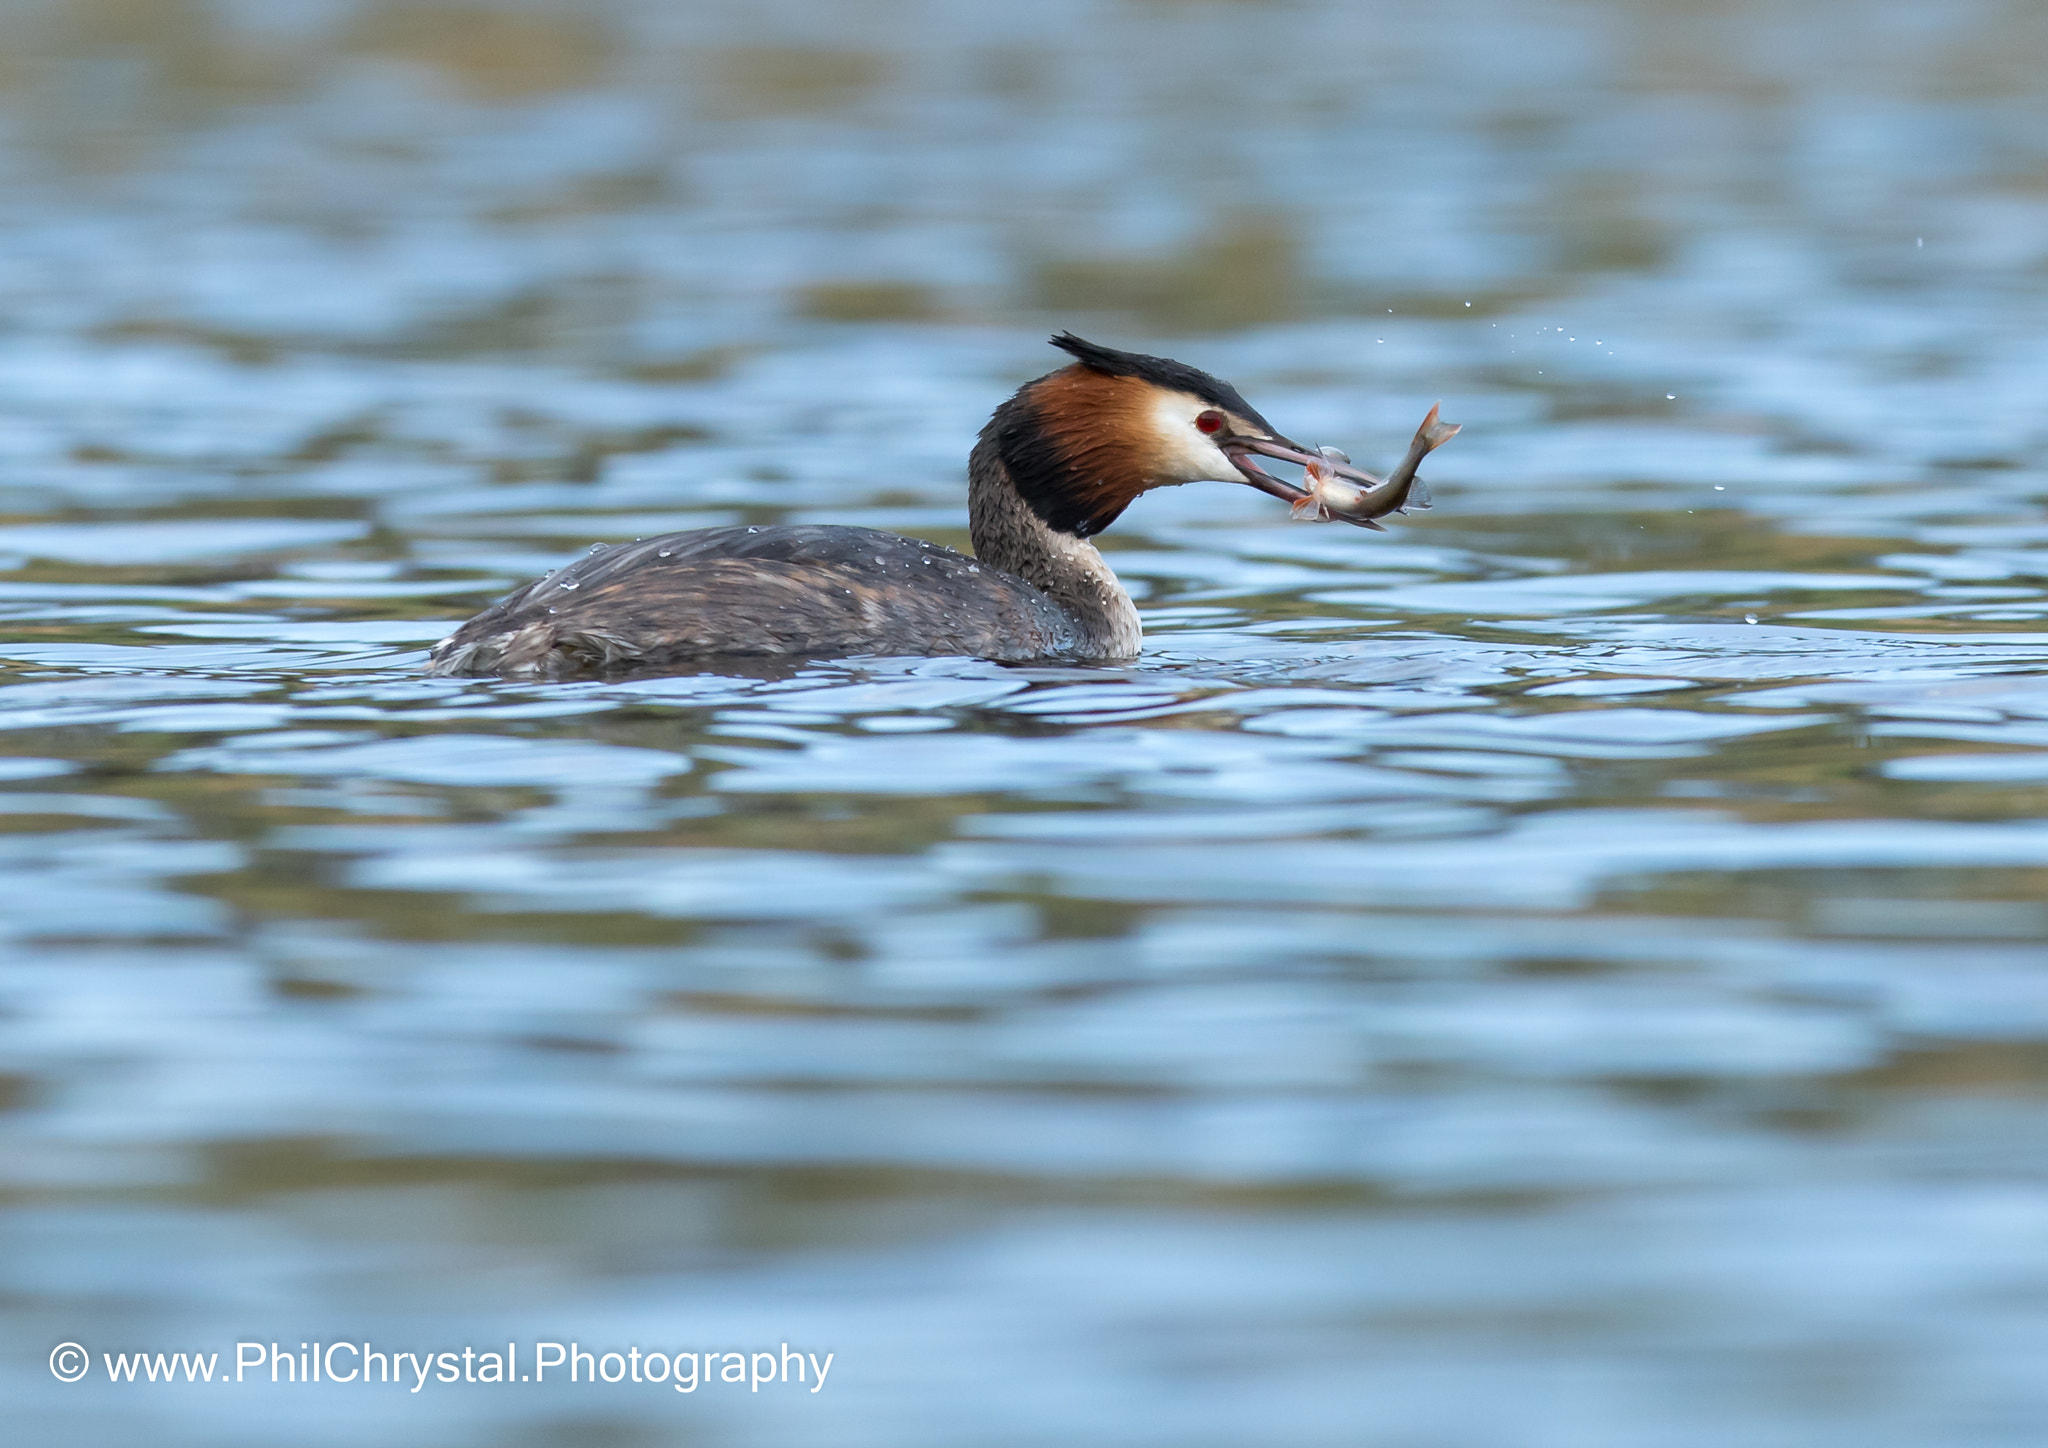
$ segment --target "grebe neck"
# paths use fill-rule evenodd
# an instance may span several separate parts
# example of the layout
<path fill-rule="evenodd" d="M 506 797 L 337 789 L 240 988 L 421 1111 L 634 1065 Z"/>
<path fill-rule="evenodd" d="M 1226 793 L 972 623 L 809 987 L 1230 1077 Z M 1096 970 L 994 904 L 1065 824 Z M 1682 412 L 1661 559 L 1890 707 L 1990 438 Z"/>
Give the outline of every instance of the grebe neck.
<path fill-rule="evenodd" d="M 1032 584 L 1056 602 L 1076 623 L 1078 652 L 1091 658 L 1126 659 L 1138 655 L 1142 628 L 1134 603 L 1096 547 L 1087 539 L 1049 527 L 1017 489 L 990 433 L 985 431 L 972 452 L 969 468 L 970 535 L 977 558 Z"/>

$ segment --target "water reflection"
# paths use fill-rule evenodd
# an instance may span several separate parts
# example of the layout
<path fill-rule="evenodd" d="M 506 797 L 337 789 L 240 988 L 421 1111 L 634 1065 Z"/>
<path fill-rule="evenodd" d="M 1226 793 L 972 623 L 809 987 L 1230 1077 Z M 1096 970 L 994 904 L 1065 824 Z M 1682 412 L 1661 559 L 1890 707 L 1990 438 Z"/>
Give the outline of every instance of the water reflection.
<path fill-rule="evenodd" d="M 1171 4 L 728 6 L 73 0 L 12 6 L 0 80 L 0 882 L 0 1367 L 32 1441 L 570 1443 L 1004 1442 L 1419 1442 L 2031 1444 L 2039 1437 L 2045 1198 L 2032 1166 L 2048 1057 L 2048 752 L 2041 453 L 2043 18 L 2026 6 Z M 423 647 L 502 590 L 605 539 L 729 523 L 862 522 L 963 546 L 966 446 L 1060 325 L 1208 365 L 1293 433 L 1391 461 L 1431 399 L 1469 425 L 1428 468 L 1441 505 L 1384 537 L 1299 525 L 1245 489 L 1187 487 L 1146 497 L 1104 542 L 1146 613 L 1148 650 L 1130 669 L 1007 669 L 965 660 L 865 660 L 554 686 L 422 678 Z M 505 1339 L 819 1345 L 841 1357 L 813 1400 L 444 1388 L 414 1395 L 66 1387 L 43 1375 L 51 1343 L 177 1350 L 344 1336 L 426 1347 Z"/>

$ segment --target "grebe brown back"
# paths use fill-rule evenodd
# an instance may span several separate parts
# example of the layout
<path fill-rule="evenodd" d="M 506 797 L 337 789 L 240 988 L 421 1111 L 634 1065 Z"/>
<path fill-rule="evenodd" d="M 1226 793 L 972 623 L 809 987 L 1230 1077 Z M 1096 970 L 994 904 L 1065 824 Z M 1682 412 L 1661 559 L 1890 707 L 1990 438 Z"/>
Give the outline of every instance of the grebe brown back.
<path fill-rule="evenodd" d="M 1396 508 L 1409 491 L 1337 463 L 1281 437 L 1228 383 L 1180 362 L 1099 347 L 1064 332 L 1050 340 L 1077 360 L 1020 388 L 989 420 L 970 455 L 969 516 L 974 556 L 869 528 L 813 525 L 737 526 L 682 532 L 605 547 L 507 596 L 433 647 L 429 673 L 557 678 L 654 669 L 712 656 L 965 655 L 1000 661 L 1116 661 L 1137 655 L 1142 629 L 1131 599 L 1090 539 L 1146 490 L 1201 480 L 1239 481 L 1298 505 L 1310 492 L 1265 473 L 1250 458 L 1262 454 L 1356 479 Z M 1370 525 L 1371 503 L 1345 520 Z"/>

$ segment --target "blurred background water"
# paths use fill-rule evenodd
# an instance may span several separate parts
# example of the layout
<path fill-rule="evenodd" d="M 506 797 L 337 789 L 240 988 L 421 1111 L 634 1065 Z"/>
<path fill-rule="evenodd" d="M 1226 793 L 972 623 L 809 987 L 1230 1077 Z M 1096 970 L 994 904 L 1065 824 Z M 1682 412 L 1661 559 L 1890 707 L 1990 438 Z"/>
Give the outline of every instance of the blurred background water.
<path fill-rule="evenodd" d="M 1389 1448 L 2035 1445 L 2048 1415 L 2048 473 L 2048 10 L 2016 0 L 1373 0 L 756 0 L 6 0 L 0 70 L 0 1391 L 21 1442 L 94 1444 L 1385 1445 Z M 1215 370 L 1289 432 L 1387 466 L 1433 399 L 1467 431 L 1428 468 L 1440 505 L 1382 535 L 1298 524 L 1249 489 L 1199 486 L 1146 497 L 1105 541 L 1147 614 L 1147 653 L 1120 671 L 894 659 L 564 687 L 421 678 L 422 646 L 502 590 L 603 540 L 735 520 L 869 523 L 963 546 L 966 446 L 1060 327 Z M 53 1343 L 168 1351 L 345 1338 L 420 1349 L 542 1338 L 624 1348 L 801 1346 L 838 1355 L 823 1395 L 609 1388 L 65 1387 L 44 1366 Z"/>

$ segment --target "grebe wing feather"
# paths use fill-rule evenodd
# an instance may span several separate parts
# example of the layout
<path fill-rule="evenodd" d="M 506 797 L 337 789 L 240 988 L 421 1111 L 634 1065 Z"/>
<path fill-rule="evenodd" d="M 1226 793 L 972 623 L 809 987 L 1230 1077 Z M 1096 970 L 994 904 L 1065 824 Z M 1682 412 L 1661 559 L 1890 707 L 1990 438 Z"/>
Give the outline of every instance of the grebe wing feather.
<path fill-rule="evenodd" d="M 554 678 L 633 668 L 653 669 L 716 655 L 850 656 L 864 654 L 960 654 L 1008 661 L 1059 657 L 1073 647 L 1072 621 L 1034 586 L 941 546 L 868 528 L 792 525 L 775 527 L 726 527 L 665 535 L 599 549 L 502 599 L 434 647 L 428 669 L 437 674 L 511 674 Z"/>

